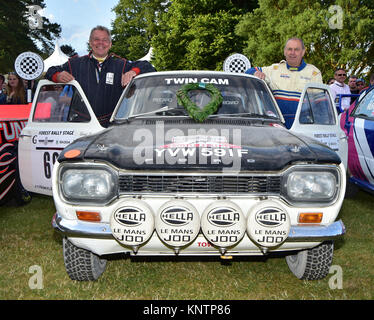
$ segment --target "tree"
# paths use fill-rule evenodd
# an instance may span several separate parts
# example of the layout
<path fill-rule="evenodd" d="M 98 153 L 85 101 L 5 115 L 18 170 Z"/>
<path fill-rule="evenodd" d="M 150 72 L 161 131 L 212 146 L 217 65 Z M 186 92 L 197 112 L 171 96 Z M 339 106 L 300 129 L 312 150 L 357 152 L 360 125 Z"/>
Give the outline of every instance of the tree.
<path fill-rule="evenodd" d="M 14 69 L 14 61 L 19 54 L 26 50 L 33 51 L 38 51 L 36 46 L 28 35 L 29 29 L 28 23 L 24 17 L 26 10 L 24 2 L 20 0 L 15 0 L 13 1 L 4 1 L 0 7 L 0 31 L 1 35 L 0 40 L 0 72 L 3 73 Z"/>
<path fill-rule="evenodd" d="M 70 45 L 62 45 L 60 48 L 63 53 L 70 57 L 74 57 L 73 56 L 77 55 L 77 53 L 74 48 Z"/>
<path fill-rule="evenodd" d="M 242 51 L 244 44 L 240 36 L 234 33 L 235 27 L 244 12 L 248 11 L 248 3 L 256 6 L 258 1 L 235 1 L 203 0 L 199 1 L 189 0 L 174 0 L 166 12 L 162 13 L 160 17 L 159 28 L 157 35 L 153 38 L 151 42 L 154 49 L 154 58 L 153 62 L 158 70 L 183 69 L 205 69 L 222 70 L 222 66 L 224 61 L 227 56 L 233 53 Z"/>
<path fill-rule="evenodd" d="M 312 63 L 321 70 L 324 80 L 332 76 L 336 67 L 342 67 L 351 73 L 362 75 L 370 69 L 373 71 L 374 51 L 373 45 L 374 35 L 374 13 L 372 0 L 338 0 L 316 1 L 283 0 L 279 1 L 271 0 L 259 0 L 259 8 L 243 16 L 236 28 L 236 34 L 245 39 L 246 45 L 243 51 L 250 59 L 253 65 L 263 66 L 278 62 L 283 59 L 283 49 L 286 39 L 296 36 L 302 38 L 307 49 L 305 59 L 308 63 Z"/>
<path fill-rule="evenodd" d="M 38 53 L 43 56 L 47 56 L 53 52 L 53 39 L 60 36 L 61 28 L 58 24 L 52 23 L 46 18 L 41 16 L 29 7 L 36 5 L 45 8 L 44 0 L 13 0 L 11 1 L 2 1 L 0 8 L 0 31 L 1 35 L 0 40 L 0 72 L 4 73 L 14 69 L 14 62 L 18 55 L 26 51 L 30 51 Z M 36 19 L 40 19 L 40 29 L 34 26 L 30 18 Z"/>
<path fill-rule="evenodd" d="M 150 41 L 157 31 L 157 23 L 159 14 L 168 8 L 169 2 L 164 0 L 120 0 L 113 10 L 116 15 L 116 17 L 112 25 L 112 31 L 113 45 L 111 51 L 130 59 L 135 60 L 141 58 L 149 51 L 150 45 Z"/>
<path fill-rule="evenodd" d="M 60 36 L 61 31 L 61 27 L 59 24 L 50 22 L 49 19 L 39 14 L 36 18 L 41 19 L 40 24 L 40 28 L 30 28 L 29 35 L 33 42 L 39 43 L 41 47 L 40 53 L 43 55 L 49 55 L 53 52 L 54 48 L 54 40 Z M 46 5 L 43 0 L 25 0 L 23 1 L 29 9 L 27 16 L 29 27 L 30 25 L 30 10 L 30 6 L 33 7 L 38 6 L 43 9 Z"/>

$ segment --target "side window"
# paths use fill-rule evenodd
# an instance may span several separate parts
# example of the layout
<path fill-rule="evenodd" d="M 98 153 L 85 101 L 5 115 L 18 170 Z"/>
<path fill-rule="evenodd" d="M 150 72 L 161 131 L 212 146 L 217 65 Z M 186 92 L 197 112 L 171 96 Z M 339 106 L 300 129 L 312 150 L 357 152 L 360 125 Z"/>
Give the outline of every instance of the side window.
<path fill-rule="evenodd" d="M 357 107 L 354 111 L 352 115 L 352 116 L 367 119 L 374 119 L 374 90 L 371 90 L 360 102 Z"/>
<path fill-rule="evenodd" d="M 70 85 L 63 85 L 60 84 L 56 85 L 45 85 L 40 90 L 33 117 L 33 122 L 90 122 L 90 115 L 82 98 L 76 88 Z"/>
<path fill-rule="evenodd" d="M 308 88 L 305 94 L 302 104 L 299 121 L 302 124 L 308 124 L 331 125 L 335 125 L 335 118 L 332 105 L 327 91 L 323 89 L 315 88 Z"/>

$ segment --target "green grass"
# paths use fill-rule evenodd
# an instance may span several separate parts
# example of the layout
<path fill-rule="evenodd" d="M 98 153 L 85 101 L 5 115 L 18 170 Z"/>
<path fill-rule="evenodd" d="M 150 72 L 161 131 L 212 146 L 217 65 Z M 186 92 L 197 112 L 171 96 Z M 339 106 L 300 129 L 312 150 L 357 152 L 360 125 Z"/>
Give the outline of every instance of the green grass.
<path fill-rule="evenodd" d="M 341 267 L 343 272 L 343 289 L 331 289 L 329 284 L 333 279 L 333 274 L 329 274 L 325 279 L 317 281 L 302 281 L 293 276 L 288 267 L 283 256 L 276 256 L 270 259 L 255 257 L 234 258 L 231 262 L 223 262 L 216 258 L 130 258 L 126 256 L 116 256 L 108 262 L 106 272 L 96 282 L 79 282 L 70 280 L 66 273 L 63 261 L 61 237 L 51 228 L 51 218 L 55 211 L 52 198 L 34 195 L 32 202 L 24 207 L 14 207 L 10 205 L 0 207 L 0 242 L 1 248 L 0 271 L 0 299 L 133 299 L 164 299 L 168 300 L 195 299 L 227 299 L 231 300 L 264 299 L 305 299 L 309 300 L 330 299 L 363 299 L 368 300 L 374 298 L 374 213 L 372 209 L 374 197 L 361 191 L 356 198 L 345 200 L 340 215 L 347 228 L 347 234 L 343 239 L 336 241 L 333 264 Z M 29 268 L 35 265 L 40 266 L 42 271 L 43 289 L 30 289 L 29 280 L 34 274 L 29 272 Z"/>

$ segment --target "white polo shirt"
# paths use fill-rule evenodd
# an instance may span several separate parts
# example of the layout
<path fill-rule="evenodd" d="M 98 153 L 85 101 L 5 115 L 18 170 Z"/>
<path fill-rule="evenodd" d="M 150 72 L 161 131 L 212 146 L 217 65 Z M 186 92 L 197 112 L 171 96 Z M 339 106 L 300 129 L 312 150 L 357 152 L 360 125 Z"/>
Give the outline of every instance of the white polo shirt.
<path fill-rule="evenodd" d="M 341 94 L 351 94 L 349 86 L 346 84 L 341 84 L 337 81 L 334 82 L 334 83 L 330 85 L 330 87 L 333 99 L 335 102 L 337 107 L 339 104 L 339 96 L 336 95 Z M 342 100 L 341 107 L 345 110 L 350 107 L 350 102 L 351 98 L 349 97 L 343 97 Z"/>

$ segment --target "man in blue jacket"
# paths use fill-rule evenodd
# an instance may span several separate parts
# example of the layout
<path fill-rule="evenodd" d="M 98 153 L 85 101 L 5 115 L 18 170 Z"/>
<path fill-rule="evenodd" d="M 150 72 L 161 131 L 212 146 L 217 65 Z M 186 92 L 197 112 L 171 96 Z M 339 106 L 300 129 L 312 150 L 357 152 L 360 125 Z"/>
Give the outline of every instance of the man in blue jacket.
<path fill-rule="evenodd" d="M 89 102 L 99 121 L 104 127 L 108 126 L 111 115 L 125 86 L 137 75 L 141 73 L 156 71 L 148 61 L 137 61 L 133 62 L 117 56 L 113 54 L 108 54 L 112 44 L 110 32 L 108 29 L 102 26 L 98 26 L 92 29 L 89 40 L 89 43 L 92 50 L 88 55 L 80 57 L 74 57 L 61 66 L 54 66 L 49 68 L 46 74 L 46 78 L 52 81 L 62 83 L 66 83 L 75 79 L 78 81 L 86 95 Z"/>

